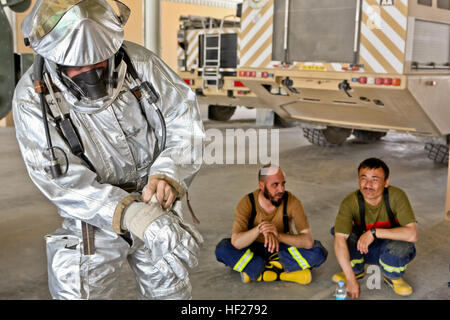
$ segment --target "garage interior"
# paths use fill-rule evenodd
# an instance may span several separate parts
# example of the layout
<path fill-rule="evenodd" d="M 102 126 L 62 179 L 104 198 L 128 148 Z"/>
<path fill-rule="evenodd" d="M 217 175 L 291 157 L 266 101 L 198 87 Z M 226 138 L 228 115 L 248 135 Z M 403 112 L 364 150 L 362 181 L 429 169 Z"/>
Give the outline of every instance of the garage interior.
<path fill-rule="evenodd" d="M 417 220 L 419 239 L 416 244 L 417 256 L 408 266 L 405 277 L 415 291 L 410 297 L 399 297 L 381 279 L 380 288 L 369 289 L 367 284 L 370 274 L 359 280 L 361 287 L 361 300 L 448 300 L 450 282 L 450 220 L 445 218 L 449 166 L 429 160 L 424 146 L 425 138 L 402 133 L 391 132 L 374 143 L 362 143 L 352 135 L 340 146 L 324 147 L 313 145 L 305 138 L 301 127 L 273 125 L 273 120 L 259 120 L 272 112 L 239 107 L 229 121 L 216 121 L 208 119 L 208 106 L 201 104 L 200 108 L 205 129 L 217 129 L 225 135 L 227 129 L 279 130 L 279 165 L 286 172 L 287 189 L 300 199 L 304 207 L 314 238 L 320 240 L 328 252 L 327 262 L 312 271 L 312 282 L 306 286 L 285 282 L 254 282 L 243 284 L 238 273 L 216 261 L 214 252 L 216 245 L 222 238 L 230 237 L 235 207 L 242 197 L 257 188 L 257 172 L 262 164 L 204 164 L 189 189 L 190 202 L 201 223 L 198 228 L 204 238 L 198 267 L 190 271 L 193 300 L 334 300 L 335 285 L 330 277 L 341 270 L 334 254 L 333 239 L 330 233 L 341 201 L 351 192 L 357 189 L 357 167 L 362 160 L 371 157 L 381 158 L 391 169 L 391 184 L 404 190 L 409 198 Z M 8 115 L 0 121 L 0 178 L 3 185 L 0 200 L 3 204 L 0 213 L 0 300 L 51 300 L 47 282 L 47 267 L 44 236 L 60 227 L 62 220 L 57 213 L 57 209 L 39 191 L 28 176 L 17 144 L 12 116 Z M 187 4 L 182 1 L 162 1 L 161 21 L 177 21 L 176 14 L 220 15 L 234 10 L 211 5 Z M 156 40 L 128 30 L 142 44 L 161 40 L 159 53 L 171 67 L 176 68 L 176 56 L 172 56 L 176 43 L 162 40 L 176 36 L 176 32 L 167 27 Z M 124 263 L 114 300 L 136 300 L 136 285 L 131 269 Z M 185 219 L 191 222 L 184 198 Z M 146 30 L 141 23 L 136 23 L 135 30 Z M 16 45 L 17 52 L 27 52 L 26 48 Z M 24 17 L 25 13 L 19 13 L 14 18 Z M 136 6 L 135 11 L 144 10 Z M 168 17 L 176 9 L 173 17 Z"/>
<path fill-rule="evenodd" d="M 259 282 L 241 283 L 240 275 L 216 261 L 214 253 L 216 244 L 223 238 L 230 236 L 235 208 L 239 200 L 246 194 L 257 188 L 257 172 L 260 165 L 204 165 L 189 190 L 190 202 L 201 223 L 198 227 L 204 238 L 204 242 L 197 267 L 190 271 L 194 300 L 265 300 L 332 300 L 336 286 L 331 280 L 331 276 L 340 270 L 333 249 L 333 239 L 329 232 L 334 222 L 340 203 L 346 195 L 357 189 L 356 167 L 362 160 L 372 156 L 382 158 L 391 169 L 391 184 L 403 189 L 409 197 L 418 222 L 419 239 L 416 244 L 417 256 L 408 266 L 405 278 L 415 290 L 410 297 L 399 297 L 382 282 L 380 288 L 369 290 L 365 284 L 370 275 L 360 280 L 361 290 L 361 299 L 386 300 L 410 299 L 415 300 L 448 299 L 448 278 L 450 255 L 449 245 L 450 241 L 449 222 L 443 219 L 448 167 L 434 163 L 427 159 L 422 140 L 410 135 L 392 133 L 373 144 L 360 144 L 352 137 L 340 147 L 325 148 L 311 145 L 303 136 L 299 127 L 280 128 L 280 165 L 287 174 L 287 189 L 296 195 L 302 202 L 315 239 L 319 239 L 328 251 L 327 261 L 320 267 L 312 271 L 313 282 L 306 286 L 284 282 L 263 283 Z M 58 215 L 56 209 L 37 189 L 27 175 L 14 135 L 14 128 L 0 128 L 0 139 L 3 150 L 0 156 L 0 169 L 2 181 L 9 181 L 0 196 L 3 205 L 0 218 L 0 241 L 2 248 L 0 255 L 0 269 L 3 275 L 0 279 L 0 299 L 51 299 L 48 290 L 44 235 L 59 227 L 62 220 Z M 255 119 L 250 119 L 247 112 L 238 110 L 229 122 L 222 122 L 205 120 L 205 128 L 234 129 L 267 129 L 267 126 L 255 124 Z M 136 299 L 135 281 L 130 268 L 124 264 L 115 299 Z M 184 199 L 185 218 L 191 222 Z M 239 119 L 240 113 L 244 113 L 244 119 Z"/>

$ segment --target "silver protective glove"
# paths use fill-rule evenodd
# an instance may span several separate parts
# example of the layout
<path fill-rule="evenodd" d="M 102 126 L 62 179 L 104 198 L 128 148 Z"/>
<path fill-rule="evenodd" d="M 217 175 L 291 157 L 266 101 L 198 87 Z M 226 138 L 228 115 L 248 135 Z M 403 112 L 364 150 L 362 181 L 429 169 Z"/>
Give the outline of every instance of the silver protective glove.
<path fill-rule="evenodd" d="M 200 246 L 203 241 L 202 236 L 191 226 L 183 221 L 181 217 L 180 203 L 175 203 L 170 210 L 164 211 L 154 195 L 149 203 L 138 202 L 134 202 L 129 205 L 125 211 L 122 222 L 122 228 L 129 231 L 143 241 L 148 249 L 152 264 L 157 266 L 165 262 L 169 264 L 172 270 L 180 277 L 185 276 L 187 271 L 184 265 L 193 268 L 198 264 L 198 255 L 200 250 Z"/>

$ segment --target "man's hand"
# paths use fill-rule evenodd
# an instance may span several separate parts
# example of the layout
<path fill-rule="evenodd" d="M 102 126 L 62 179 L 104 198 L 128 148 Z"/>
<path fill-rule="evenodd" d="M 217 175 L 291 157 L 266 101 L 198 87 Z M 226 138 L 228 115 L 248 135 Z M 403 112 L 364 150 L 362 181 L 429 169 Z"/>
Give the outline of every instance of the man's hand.
<path fill-rule="evenodd" d="M 350 298 L 355 299 L 359 298 L 360 294 L 360 286 L 356 278 L 354 279 L 347 280 L 346 288 L 347 294 Z"/>
<path fill-rule="evenodd" d="M 264 234 L 265 242 L 264 246 L 265 246 L 270 253 L 278 252 L 279 250 L 279 242 L 278 240 L 273 233 L 266 233 L 268 234 Z"/>
<path fill-rule="evenodd" d="M 258 228 L 259 232 L 264 234 L 269 233 L 273 233 L 278 239 L 278 232 L 275 225 L 271 223 L 266 221 L 262 221 L 258 226 Z"/>
<path fill-rule="evenodd" d="M 362 234 L 357 243 L 357 250 L 362 254 L 366 254 L 369 252 L 368 248 L 370 244 L 374 241 L 374 238 L 370 230 L 369 230 Z"/>
<path fill-rule="evenodd" d="M 156 193 L 156 197 L 159 203 L 160 203 L 164 210 L 168 209 L 172 204 L 175 199 L 175 191 L 166 181 L 156 178 L 152 178 L 147 184 L 143 191 L 142 196 L 142 200 L 147 203 L 151 200 L 152 196 Z"/>
<path fill-rule="evenodd" d="M 266 221 L 262 221 L 258 226 L 258 228 L 259 232 L 263 234 L 265 239 L 264 247 L 267 248 L 270 253 L 277 252 L 279 251 L 279 241 L 278 239 L 279 235 L 277 230 L 275 226 L 271 223 Z"/>

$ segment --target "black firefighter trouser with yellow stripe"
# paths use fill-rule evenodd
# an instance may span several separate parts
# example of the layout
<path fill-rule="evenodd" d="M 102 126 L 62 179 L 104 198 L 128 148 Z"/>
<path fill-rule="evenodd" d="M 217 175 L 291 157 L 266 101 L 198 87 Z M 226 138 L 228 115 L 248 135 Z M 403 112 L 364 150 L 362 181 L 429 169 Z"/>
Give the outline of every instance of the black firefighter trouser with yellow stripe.
<path fill-rule="evenodd" d="M 388 240 L 382 239 L 376 239 L 368 248 L 369 252 L 366 254 L 361 254 L 356 248 L 356 246 L 349 248 L 350 258 L 352 267 L 356 275 L 357 274 L 363 272 L 365 263 L 372 264 L 376 264 L 380 266 L 384 276 L 390 279 L 397 279 L 403 276 L 410 261 L 415 257 L 416 253 L 415 246 L 411 243 L 403 241 Z"/>
<path fill-rule="evenodd" d="M 375 239 L 369 246 L 367 254 L 361 254 L 357 249 L 357 245 L 358 237 L 355 233 L 351 233 L 347 241 L 350 256 L 350 260 L 354 273 L 358 274 L 364 271 L 364 264 L 372 264 L 379 265 L 384 276 L 390 279 L 397 279 L 403 276 L 410 261 L 413 260 L 416 254 L 416 250 L 414 244 L 409 242 L 384 239 Z M 334 235 L 334 228 L 331 229 L 331 234 Z"/>
<path fill-rule="evenodd" d="M 269 252 L 264 246 L 264 243 L 256 242 L 244 249 L 236 249 L 231 243 L 231 238 L 225 238 L 218 243 L 215 252 L 217 260 L 223 263 L 234 270 L 240 272 L 245 272 L 252 280 L 256 280 L 262 272 L 266 264 L 274 254 Z M 285 272 L 289 272 L 308 269 L 318 267 L 326 260 L 328 252 L 319 241 L 315 240 L 313 248 L 309 249 L 297 248 L 280 243 L 280 249 L 278 253 L 279 260 Z"/>

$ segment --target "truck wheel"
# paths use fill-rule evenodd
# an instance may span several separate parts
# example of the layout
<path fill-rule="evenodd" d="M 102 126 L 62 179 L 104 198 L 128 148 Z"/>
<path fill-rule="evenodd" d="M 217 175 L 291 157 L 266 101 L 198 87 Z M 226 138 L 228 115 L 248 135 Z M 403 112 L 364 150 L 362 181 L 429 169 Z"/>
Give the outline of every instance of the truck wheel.
<path fill-rule="evenodd" d="M 304 137 L 311 143 L 315 145 L 322 146 L 329 146 L 329 145 L 323 133 L 323 130 L 317 129 L 303 128 Z"/>
<path fill-rule="evenodd" d="M 234 113 L 237 107 L 231 106 L 209 105 L 208 108 L 208 118 L 211 120 L 222 121 L 226 121 L 230 119 Z"/>
<path fill-rule="evenodd" d="M 351 129 L 348 129 L 336 127 L 328 127 L 325 129 L 315 129 L 305 128 L 303 129 L 304 135 L 307 140 L 313 144 L 321 146 L 334 146 L 339 145 L 346 141 L 346 140 L 350 135 L 352 131 Z"/>
<path fill-rule="evenodd" d="M 425 150 L 429 151 L 428 152 L 428 158 L 438 163 L 448 164 L 449 150 L 449 146 L 444 144 L 429 143 L 425 143 Z"/>
<path fill-rule="evenodd" d="M 354 129 L 353 134 L 357 139 L 358 141 L 368 143 L 374 142 L 379 140 L 383 137 L 386 136 L 387 132 L 379 132 L 362 130 L 358 130 Z"/>

